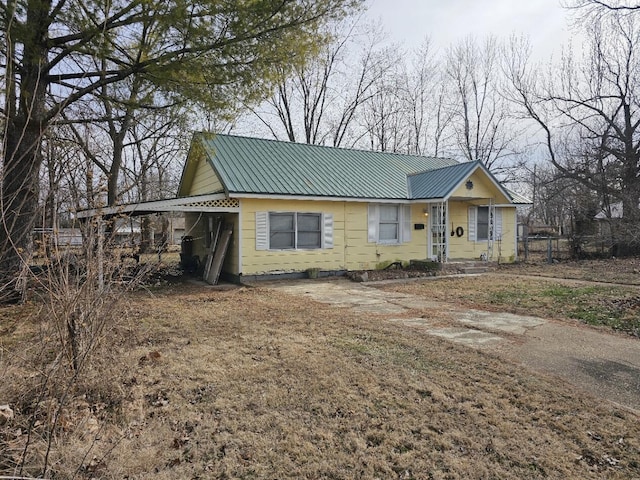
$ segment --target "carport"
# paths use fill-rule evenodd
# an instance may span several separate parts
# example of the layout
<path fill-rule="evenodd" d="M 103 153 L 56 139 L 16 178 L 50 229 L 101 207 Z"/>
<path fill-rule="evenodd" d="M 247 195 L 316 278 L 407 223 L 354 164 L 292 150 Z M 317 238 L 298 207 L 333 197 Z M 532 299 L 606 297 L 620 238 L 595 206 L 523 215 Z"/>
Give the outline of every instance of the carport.
<path fill-rule="evenodd" d="M 219 274 L 223 267 L 226 252 L 231 235 L 231 228 L 222 229 L 226 225 L 234 225 L 240 210 L 238 200 L 228 198 L 222 193 L 217 193 L 176 198 L 124 204 L 77 211 L 75 217 L 82 221 L 96 218 L 98 230 L 104 229 L 104 220 L 115 218 L 130 217 L 168 213 L 181 213 L 185 215 L 185 234 L 183 238 L 191 242 L 204 245 L 207 250 L 194 252 L 189 244 L 188 259 L 181 253 L 181 262 L 193 271 L 204 267 L 204 278 L 212 283 L 216 283 Z M 209 271 L 214 263 L 214 258 L 218 262 L 216 274 L 209 275 Z M 222 239 L 227 232 L 226 244 L 217 242 Z"/>

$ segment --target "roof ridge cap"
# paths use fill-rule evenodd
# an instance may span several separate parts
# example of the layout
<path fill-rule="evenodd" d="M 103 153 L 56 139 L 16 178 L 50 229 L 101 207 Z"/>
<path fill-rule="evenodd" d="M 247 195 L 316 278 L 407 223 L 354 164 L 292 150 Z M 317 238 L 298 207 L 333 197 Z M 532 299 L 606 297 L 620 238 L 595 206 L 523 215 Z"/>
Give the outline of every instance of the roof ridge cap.
<path fill-rule="evenodd" d="M 408 157 L 421 159 L 440 160 L 448 160 L 455 161 L 454 159 L 446 157 L 428 156 L 419 154 L 374 150 L 370 150 L 362 148 L 345 147 L 317 144 L 306 143 L 287 140 L 283 140 L 271 138 L 257 137 L 253 137 L 245 135 L 240 135 L 224 133 L 218 133 L 207 131 L 199 131 L 194 134 L 204 136 L 209 135 L 226 137 L 237 138 L 255 141 L 262 141 L 308 147 L 322 148 L 326 149 L 347 151 L 368 153 L 383 154 L 404 157 Z M 447 167 L 438 167 L 442 169 Z"/>
<path fill-rule="evenodd" d="M 426 173 L 431 173 L 450 168 L 455 167 L 465 166 L 471 164 L 476 164 L 481 162 L 477 159 L 476 161 L 460 162 L 453 164 L 445 166 L 413 173 L 407 174 L 407 178 L 408 177 L 425 174 Z M 428 158 L 433 158 L 447 160 L 456 161 L 453 159 L 438 157 L 425 157 Z"/>

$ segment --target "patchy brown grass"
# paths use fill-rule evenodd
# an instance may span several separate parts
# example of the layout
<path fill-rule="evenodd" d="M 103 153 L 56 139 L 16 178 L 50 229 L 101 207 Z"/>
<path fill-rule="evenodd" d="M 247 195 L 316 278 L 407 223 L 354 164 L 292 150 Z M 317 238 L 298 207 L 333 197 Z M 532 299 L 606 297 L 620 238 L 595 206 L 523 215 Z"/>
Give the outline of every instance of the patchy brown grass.
<path fill-rule="evenodd" d="M 259 288 L 216 291 L 190 286 L 173 286 L 148 294 L 128 296 L 130 324 L 114 332 L 103 362 L 79 385 L 64 428 L 58 429 L 51 456 L 55 478 L 226 478 L 439 479 L 486 478 L 507 479 L 536 478 L 640 478 L 640 423 L 636 416 L 583 395 L 556 380 L 532 374 L 491 355 L 466 348 L 366 315 Z M 9 403 L 17 412 L 16 418 L 0 428 L 0 457 L 14 456 L 23 443 L 29 405 L 14 387 L 0 392 L 0 404 Z M 16 356 L 30 340 L 23 331 L 3 329 L 2 380 L 9 383 L 12 371 L 35 375 Z M 5 459 L 0 474 L 14 473 Z M 20 318 L 20 309 L 12 306 L 10 317 Z"/>
<path fill-rule="evenodd" d="M 563 261 L 548 264 L 543 261 L 501 265 L 499 271 L 507 273 L 520 273 L 528 275 L 537 275 L 555 278 L 560 278 L 633 285 L 640 285 L 640 258 L 628 258 L 595 260 Z"/>

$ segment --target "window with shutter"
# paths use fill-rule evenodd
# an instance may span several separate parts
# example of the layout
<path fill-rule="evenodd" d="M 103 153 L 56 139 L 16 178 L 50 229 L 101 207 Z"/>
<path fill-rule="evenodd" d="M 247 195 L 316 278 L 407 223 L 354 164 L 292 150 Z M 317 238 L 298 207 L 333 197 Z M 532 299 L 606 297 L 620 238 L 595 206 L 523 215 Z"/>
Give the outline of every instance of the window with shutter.
<path fill-rule="evenodd" d="M 468 237 L 469 241 L 487 241 L 489 234 L 489 207 L 485 206 L 481 206 L 477 207 L 473 206 L 468 208 Z M 494 210 L 493 231 L 494 240 L 500 239 L 502 234 L 502 210 L 496 207 Z"/>
<path fill-rule="evenodd" d="M 392 205 L 386 204 L 377 205 L 373 204 L 368 206 L 368 242 L 372 243 L 387 244 L 393 244 L 406 243 L 411 241 L 411 205 Z"/>
<path fill-rule="evenodd" d="M 282 250 L 305 249 L 333 248 L 333 214 L 287 212 L 256 212 L 256 250 Z"/>

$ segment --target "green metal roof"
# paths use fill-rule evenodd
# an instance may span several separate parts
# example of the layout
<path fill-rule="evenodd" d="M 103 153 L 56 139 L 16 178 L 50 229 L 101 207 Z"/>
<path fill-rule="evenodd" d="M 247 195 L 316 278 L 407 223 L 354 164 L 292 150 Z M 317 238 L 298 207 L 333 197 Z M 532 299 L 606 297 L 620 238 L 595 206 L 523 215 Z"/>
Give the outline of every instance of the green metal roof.
<path fill-rule="evenodd" d="M 408 177 L 409 191 L 410 198 L 415 199 L 440 198 L 445 198 L 464 180 L 479 166 L 479 162 L 468 162 L 411 175 Z"/>
<path fill-rule="evenodd" d="M 513 203 L 515 204 L 524 205 L 528 205 L 532 204 L 532 201 L 528 198 L 515 192 L 514 191 L 509 189 L 505 189 L 511 198 Z"/>
<path fill-rule="evenodd" d="M 201 142 L 209 159 L 226 190 L 230 193 L 319 196 L 384 199 L 409 199 L 407 175 L 450 165 L 457 164 L 454 160 L 388 153 L 346 149 L 227 135 L 197 134 L 196 140 Z"/>
<path fill-rule="evenodd" d="M 231 195 L 247 194 L 399 200 L 444 198 L 477 168 L 481 168 L 490 176 L 489 172 L 478 162 L 459 163 L 454 160 L 421 156 L 338 148 L 220 134 L 196 133 L 193 141 L 200 145 L 227 193 Z"/>

